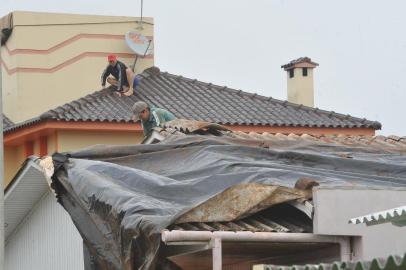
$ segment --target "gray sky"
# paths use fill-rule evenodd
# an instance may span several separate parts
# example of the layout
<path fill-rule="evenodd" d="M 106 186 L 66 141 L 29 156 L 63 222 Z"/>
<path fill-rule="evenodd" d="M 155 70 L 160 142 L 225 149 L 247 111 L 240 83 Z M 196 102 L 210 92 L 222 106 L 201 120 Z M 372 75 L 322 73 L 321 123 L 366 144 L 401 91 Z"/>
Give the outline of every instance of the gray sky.
<path fill-rule="evenodd" d="M 155 17 L 155 54 L 156 64 L 161 70 L 180 75 L 281 99 L 286 99 L 286 75 L 279 66 L 299 57 L 308 56 L 321 65 L 315 71 L 315 105 L 320 108 L 380 121 L 384 126 L 380 134 L 406 135 L 406 127 L 403 118 L 406 114 L 406 107 L 402 106 L 406 98 L 406 37 L 404 30 L 406 23 L 406 1 L 356 1 L 342 0 L 338 1 L 312 0 L 305 1 L 293 0 L 144 0 L 144 16 Z M 97 0 L 92 1 L 60 0 L 0 0 L 0 15 L 16 10 L 135 16 L 140 15 L 139 0 Z"/>

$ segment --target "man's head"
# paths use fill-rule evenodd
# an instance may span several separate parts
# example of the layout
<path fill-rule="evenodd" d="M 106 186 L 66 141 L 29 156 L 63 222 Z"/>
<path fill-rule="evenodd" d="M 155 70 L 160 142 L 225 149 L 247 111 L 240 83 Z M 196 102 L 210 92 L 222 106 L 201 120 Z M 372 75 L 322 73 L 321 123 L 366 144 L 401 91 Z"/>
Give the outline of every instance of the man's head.
<path fill-rule="evenodd" d="M 142 120 L 142 121 L 146 121 L 149 119 L 150 113 L 149 107 L 146 103 L 142 101 L 138 101 L 133 105 L 132 110 L 133 115 L 132 119 L 135 121 Z"/>
<path fill-rule="evenodd" d="M 117 62 L 117 58 L 116 55 L 112 54 L 110 54 L 109 53 L 108 58 L 109 65 L 114 66 L 115 66 Z"/>

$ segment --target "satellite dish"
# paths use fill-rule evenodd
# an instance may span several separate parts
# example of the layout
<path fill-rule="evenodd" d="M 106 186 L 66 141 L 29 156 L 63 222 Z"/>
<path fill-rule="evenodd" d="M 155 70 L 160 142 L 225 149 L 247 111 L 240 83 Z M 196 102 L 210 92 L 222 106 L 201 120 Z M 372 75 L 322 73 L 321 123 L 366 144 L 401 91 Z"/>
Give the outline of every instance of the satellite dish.
<path fill-rule="evenodd" d="M 125 35 L 125 39 L 126 43 L 131 50 L 138 56 L 144 57 L 153 53 L 153 51 L 151 48 L 151 40 L 150 40 L 143 35 L 139 33 L 136 31 L 130 31 Z"/>

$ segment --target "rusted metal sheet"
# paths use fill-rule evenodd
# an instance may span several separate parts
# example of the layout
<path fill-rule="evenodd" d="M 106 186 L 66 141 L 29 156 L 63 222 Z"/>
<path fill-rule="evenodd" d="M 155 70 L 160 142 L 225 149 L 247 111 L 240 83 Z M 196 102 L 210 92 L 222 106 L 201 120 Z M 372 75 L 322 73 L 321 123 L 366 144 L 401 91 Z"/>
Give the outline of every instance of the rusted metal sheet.
<path fill-rule="evenodd" d="M 170 225 L 167 230 L 198 231 L 236 231 L 265 232 L 284 232 L 295 233 L 312 232 L 312 219 L 305 215 L 304 216 L 302 211 L 288 204 L 281 204 L 254 214 L 248 217 L 238 220 L 223 222 L 192 222 Z"/>
<path fill-rule="evenodd" d="M 198 206 L 192 209 L 177 219 L 175 223 L 196 222 L 232 221 L 246 217 L 262 210 L 281 203 L 305 198 L 309 195 L 306 191 L 273 185 L 267 185 L 256 183 L 249 183 L 247 184 L 239 184 L 231 187 L 222 192 Z"/>

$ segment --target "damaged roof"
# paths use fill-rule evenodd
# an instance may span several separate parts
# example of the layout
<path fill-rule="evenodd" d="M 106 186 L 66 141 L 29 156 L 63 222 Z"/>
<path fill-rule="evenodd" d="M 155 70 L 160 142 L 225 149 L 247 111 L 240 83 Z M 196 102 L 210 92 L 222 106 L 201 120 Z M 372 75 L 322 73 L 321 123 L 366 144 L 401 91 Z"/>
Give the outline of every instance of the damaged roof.
<path fill-rule="evenodd" d="M 176 117 L 210 122 L 225 125 L 241 125 L 291 127 L 362 128 L 381 129 L 381 124 L 378 122 L 314 108 L 275 99 L 230 88 L 170 74 L 166 72 L 161 72 L 156 66 L 146 70 L 139 75 L 141 79 L 139 89 L 132 97 L 118 97 L 111 88 L 104 89 L 45 112 L 41 116 L 22 123 L 23 127 L 41 121 L 47 120 L 66 121 L 131 122 L 131 106 L 137 101 L 142 100 L 154 106 L 164 108 L 174 113 Z M 17 125 L 14 129 L 22 126 Z"/>
<path fill-rule="evenodd" d="M 151 135 L 143 141 L 144 144 L 148 144 L 160 142 L 164 144 L 169 144 L 181 141 L 186 145 L 196 139 L 196 135 L 200 135 L 199 140 L 204 141 L 204 140 L 224 143 L 225 145 L 232 144 L 264 148 L 273 151 L 285 150 L 303 152 L 300 159 L 305 159 L 307 154 L 318 156 L 323 153 L 324 158 L 320 159 L 315 163 L 319 166 L 324 166 L 325 161 L 329 159 L 351 166 L 351 170 L 358 171 L 360 164 L 374 164 L 368 173 L 371 173 L 367 179 L 362 180 L 358 178 L 349 179 L 354 176 L 342 176 L 345 181 L 341 183 L 338 181 L 326 182 L 322 185 L 342 186 L 379 187 L 404 187 L 406 184 L 400 175 L 404 169 L 404 162 L 406 150 L 406 137 L 388 136 L 377 136 L 311 135 L 305 134 L 301 135 L 291 134 L 287 135 L 281 134 L 259 133 L 253 132 L 247 133 L 222 129 L 218 129 L 210 123 L 199 122 L 182 119 L 178 119 L 164 123 L 161 128 L 155 128 Z M 397 176 L 392 177 L 382 176 L 382 170 Z M 317 181 L 327 178 L 325 176 L 319 179 L 312 177 Z M 311 173 L 315 175 L 316 170 L 313 168 Z M 330 169 L 337 170 L 334 166 Z"/>
<path fill-rule="evenodd" d="M 235 138 L 236 139 L 240 139 L 258 141 L 263 141 L 263 146 L 269 146 L 269 143 L 288 142 L 296 141 L 297 143 L 302 142 L 313 142 L 323 144 L 330 144 L 356 148 L 359 147 L 364 147 L 381 151 L 390 152 L 397 152 L 406 153 L 406 136 L 384 136 L 380 135 L 374 136 L 362 136 L 340 135 L 315 135 L 305 134 L 299 135 L 291 133 L 292 134 L 280 134 L 282 133 L 273 134 L 266 132 L 261 133 L 253 132 L 246 133 L 239 131 L 232 131 L 220 125 L 216 125 L 208 122 L 185 120 L 187 119 L 177 119 L 163 124 L 160 128 L 155 128 L 151 137 L 155 137 L 159 141 L 172 135 L 183 136 L 187 134 L 194 134 L 211 135 Z M 151 142 L 148 137 L 144 142 Z M 349 159 L 351 154 L 346 154 Z M 343 157 L 345 157 L 345 153 L 343 153 Z"/>
<path fill-rule="evenodd" d="M 312 219 L 299 210 L 288 204 L 280 204 L 259 212 L 246 218 L 225 222 L 189 222 L 171 225 L 167 230 L 196 231 L 243 231 L 260 232 L 305 233 L 309 233 L 313 232 L 313 228 Z"/>

